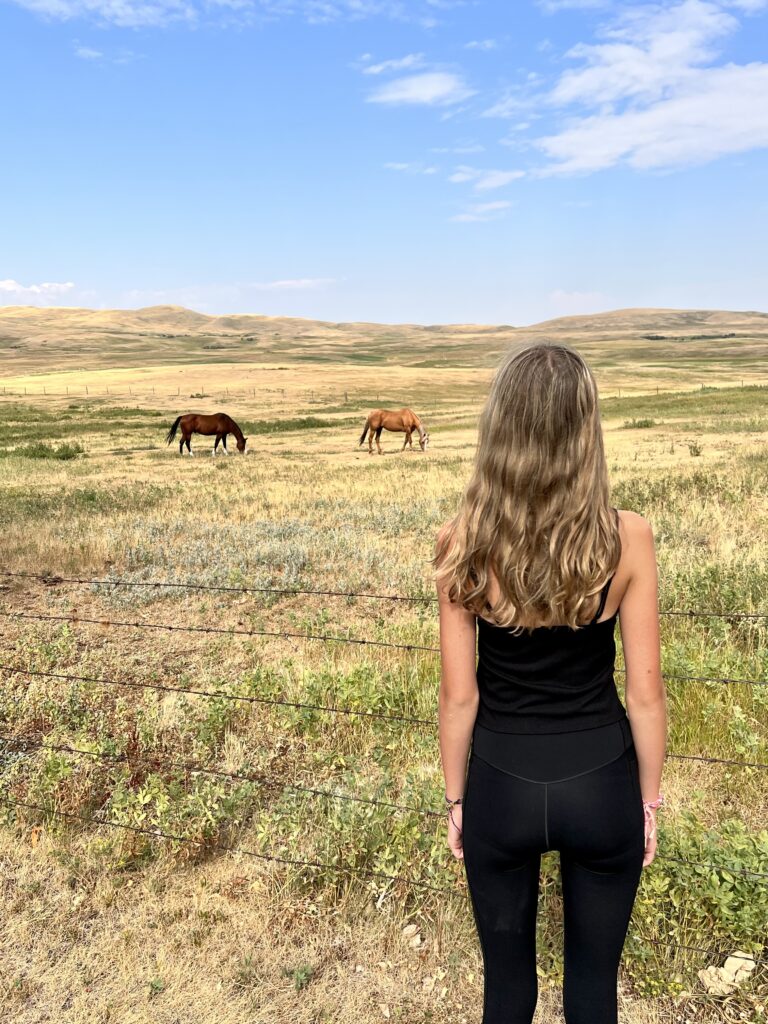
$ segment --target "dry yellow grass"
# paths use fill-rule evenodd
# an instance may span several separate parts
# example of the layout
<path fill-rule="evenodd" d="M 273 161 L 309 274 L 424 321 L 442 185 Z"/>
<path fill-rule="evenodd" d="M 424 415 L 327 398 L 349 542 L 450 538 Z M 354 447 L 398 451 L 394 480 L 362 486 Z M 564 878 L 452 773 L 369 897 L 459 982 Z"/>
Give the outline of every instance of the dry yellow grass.
<path fill-rule="evenodd" d="M 452 513 L 474 453 L 476 415 L 491 372 L 482 366 L 448 366 L 251 363 L 107 365 L 40 371 L 35 353 L 20 357 L 0 404 L 1 448 L 79 441 L 87 456 L 66 462 L 9 455 L 2 459 L 0 568 L 206 583 L 333 587 L 376 592 L 426 594 L 434 528 Z M 35 817 L 23 817 L 0 833 L 3 878 L 0 1007 L 19 1024 L 93 1022 L 305 1024 L 398 1021 L 410 1024 L 477 1024 L 482 976 L 471 924 L 462 904 L 413 901 L 398 890 L 381 899 L 364 884 L 308 890 L 285 872 L 230 853 L 194 862 L 166 848 L 152 861 L 92 830 L 33 831 Z M 601 386 L 625 396 L 604 403 L 606 444 L 614 483 L 657 528 L 664 605 L 721 599 L 729 610 L 762 610 L 768 510 L 757 480 L 766 432 L 764 392 L 690 393 L 691 383 L 757 379 L 758 367 L 710 354 L 703 365 L 645 366 L 638 348 L 630 361 L 594 334 Z M 252 708 L 219 722 L 202 700 L 119 692 L 10 676 L 2 727 L 72 742 L 140 729 L 145 746 L 237 770 L 243 763 L 283 784 L 291 780 L 378 791 L 440 793 L 435 744 L 364 723 L 303 719 Z M 430 717 L 434 714 L 436 658 L 305 642 L 159 633 L 3 618 L 2 657 L 68 672 L 238 689 L 257 672 L 273 672 L 286 699 L 393 700 L 393 710 Z M 0 592 L 0 610 L 185 624 L 332 633 L 432 646 L 437 629 L 429 608 L 316 598 L 118 590 L 6 579 Z M 672 691 L 674 749 L 733 757 L 766 759 L 766 708 L 751 691 L 679 688 Z M 709 825 L 737 815 L 754 832 L 765 825 L 766 801 L 760 778 L 697 764 L 668 768 L 669 822 L 690 807 Z M 765 633 L 666 620 L 664 653 L 676 670 L 758 677 L 767 670 Z M 277 846 L 304 858 L 352 850 L 331 806 L 305 807 L 297 821 L 260 818 L 257 800 L 236 839 L 243 847 Z M 198 458 L 182 458 L 163 442 L 173 414 L 222 405 L 251 428 L 250 456 L 211 459 L 209 439 L 192 439 Z M 365 413 L 379 395 L 382 404 L 411 404 L 424 415 L 433 438 L 429 453 L 399 454 L 400 438 L 384 435 L 386 457 L 370 456 L 357 445 Z M 626 984 L 621 1001 L 624 1024 L 738 1020 L 758 1002 L 735 1004 L 641 1000 Z M 49 790 L 56 807 L 77 811 L 114 786 L 113 776 L 84 762 Z M 543 991 L 538 1024 L 561 1022 L 556 989 Z M 402 942 L 402 926 L 417 922 L 424 942 L 416 952 Z M 58 394 L 19 398 L 24 385 Z M 623 424 L 648 417 L 654 425 L 628 429 Z M 662 394 L 672 385 L 687 393 L 678 400 Z M 674 961 L 694 988 L 689 963 Z M 202 388 L 217 401 L 188 399 Z M 635 315 L 632 330 L 652 330 Z"/>

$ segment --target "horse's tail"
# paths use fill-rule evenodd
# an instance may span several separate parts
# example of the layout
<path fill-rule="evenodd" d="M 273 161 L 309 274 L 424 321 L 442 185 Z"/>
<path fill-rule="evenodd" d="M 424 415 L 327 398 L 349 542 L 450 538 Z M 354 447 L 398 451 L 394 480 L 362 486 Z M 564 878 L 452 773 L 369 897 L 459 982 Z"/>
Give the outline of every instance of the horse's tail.
<path fill-rule="evenodd" d="M 170 429 L 166 439 L 166 442 L 169 446 L 174 439 L 176 435 L 180 421 L 182 417 L 180 414 L 176 419 Z"/>
<path fill-rule="evenodd" d="M 369 429 L 369 419 L 366 419 L 365 425 L 361 436 L 359 441 L 359 445 L 362 445 L 364 442 Z"/>

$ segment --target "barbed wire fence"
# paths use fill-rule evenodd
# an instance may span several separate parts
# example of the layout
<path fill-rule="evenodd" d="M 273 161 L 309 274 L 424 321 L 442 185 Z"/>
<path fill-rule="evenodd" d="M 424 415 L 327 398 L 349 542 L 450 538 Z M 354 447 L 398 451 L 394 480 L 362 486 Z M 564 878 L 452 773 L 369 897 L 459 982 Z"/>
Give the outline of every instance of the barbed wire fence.
<path fill-rule="evenodd" d="M 378 880 L 466 900 L 466 886 L 439 886 L 421 879 L 340 864 L 294 858 L 246 849 L 240 846 L 176 834 L 156 828 L 134 825 L 97 816 L 79 815 L 56 808 L 0 795 L 0 804 L 99 828 L 121 829 L 156 840 L 194 845 L 215 852 L 224 852 L 291 867 L 302 872 L 325 872 Z M 15 676 L 146 690 L 376 720 L 417 728 L 437 729 L 436 720 L 348 707 L 288 700 L 250 694 L 239 694 L 132 679 L 82 675 L 29 668 L 19 664 L 0 662 L 0 671 Z M 124 628 L 296 640 L 386 648 L 408 653 L 439 654 L 438 646 L 390 642 L 350 636 L 275 630 L 189 626 L 148 621 L 127 621 L 0 609 L 0 616 L 7 621 L 30 621 L 93 625 L 105 628 Z M 131 587 L 247 594 L 271 594 L 379 600 L 434 606 L 435 598 L 429 595 L 410 596 L 325 589 L 229 586 L 170 581 L 141 581 L 0 570 L 0 577 L 41 581 L 44 585 L 79 585 L 97 587 Z M 108 753 L 61 743 L 45 743 L 40 737 L 0 735 L 0 742 L 6 752 L 24 755 L 45 751 L 117 764 L 153 766 L 262 786 L 273 785 L 275 781 L 263 775 L 170 759 L 166 751 L 146 751 L 127 754 Z M 370 797 L 302 784 L 281 782 L 282 789 L 325 800 L 376 806 L 393 812 L 415 814 L 429 821 L 445 817 L 432 807 Z M 664 609 L 661 615 L 761 622 L 768 619 L 768 612 L 738 612 L 692 609 Z M 768 878 L 767 872 L 658 854 L 656 859 L 711 871 L 757 879 Z M 768 680 L 664 673 L 667 681 L 758 687 L 768 686 Z M 668 752 L 669 760 L 689 761 L 760 771 L 768 769 L 767 763 L 734 760 L 706 755 Z M 650 943 L 715 957 L 724 955 L 720 951 L 650 938 Z M 736 954 L 759 964 L 768 965 L 768 958 Z"/>
<path fill-rule="evenodd" d="M 44 384 L 0 382 L 0 399 L 48 398 L 137 400 L 176 399 L 252 400 L 258 398 L 284 403 L 289 400 L 301 400 L 310 405 L 329 403 L 355 408 L 359 405 L 390 397 L 387 387 L 383 385 L 356 392 L 347 387 L 321 388 L 246 385 L 242 386 L 214 385 L 195 380 L 191 377 L 175 387 L 138 382 L 118 385 L 95 381 L 89 383 L 48 385 Z M 601 389 L 601 399 L 608 400 L 693 394 L 734 389 L 759 389 L 768 387 L 766 381 L 737 378 L 712 384 L 701 382 L 682 389 L 616 387 Z M 487 373 L 493 373 L 493 367 L 486 367 Z"/>

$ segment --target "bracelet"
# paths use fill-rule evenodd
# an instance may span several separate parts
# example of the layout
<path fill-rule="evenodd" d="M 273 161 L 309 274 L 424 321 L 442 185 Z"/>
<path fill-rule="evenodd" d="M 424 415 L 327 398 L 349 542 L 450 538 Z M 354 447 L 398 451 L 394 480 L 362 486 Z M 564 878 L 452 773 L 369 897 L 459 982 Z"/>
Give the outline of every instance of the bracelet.
<path fill-rule="evenodd" d="M 463 802 L 463 798 L 459 798 L 452 800 L 445 794 L 445 800 L 446 804 L 449 811 L 455 806 L 461 806 Z"/>
<path fill-rule="evenodd" d="M 652 812 L 663 806 L 665 801 L 662 792 L 654 801 L 643 801 L 643 805 L 644 819 L 646 831 L 646 840 L 652 839 L 656 833 L 656 826 L 654 817 Z"/>
<path fill-rule="evenodd" d="M 459 828 L 455 821 L 453 817 L 453 808 L 456 804 L 455 803 L 448 807 L 448 817 L 451 824 L 457 832 L 459 837 L 461 838 L 463 833 L 462 829 Z"/>

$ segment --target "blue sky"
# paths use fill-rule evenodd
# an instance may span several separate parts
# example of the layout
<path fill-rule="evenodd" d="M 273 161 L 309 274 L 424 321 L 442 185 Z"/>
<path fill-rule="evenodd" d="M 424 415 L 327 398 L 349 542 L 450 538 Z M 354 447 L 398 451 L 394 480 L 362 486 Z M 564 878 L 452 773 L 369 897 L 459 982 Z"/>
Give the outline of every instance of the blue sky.
<path fill-rule="evenodd" d="M 126 306 L 177 303 L 206 312 L 254 312 L 346 320 L 529 323 L 560 315 L 631 306 L 768 309 L 768 0 L 679 0 L 629 4 L 594 0 L 408 0 L 0 0 L 0 85 L 3 97 L 0 173 L 0 304 Z"/>

